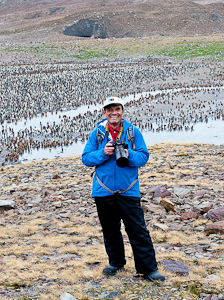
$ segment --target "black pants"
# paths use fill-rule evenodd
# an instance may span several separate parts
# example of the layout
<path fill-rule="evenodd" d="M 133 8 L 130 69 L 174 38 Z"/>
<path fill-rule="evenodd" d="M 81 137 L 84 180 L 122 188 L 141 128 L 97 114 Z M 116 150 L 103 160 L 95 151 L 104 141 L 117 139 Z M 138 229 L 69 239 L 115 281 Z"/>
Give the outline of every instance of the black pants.
<path fill-rule="evenodd" d="M 109 258 L 110 265 L 117 267 L 121 267 L 126 264 L 123 238 L 120 230 L 121 224 L 121 219 L 122 219 L 131 244 L 134 256 L 135 266 L 137 273 L 147 275 L 153 271 L 157 270 L 157 265 L 155 257 L 155 253 L 149 232 L 146 227 L 143 210 L 140 204 L 140 198 L 136 197 L 128 197 L 117 194 L 104 197 L 96 197 L 95 200 L 99 218 L 103 231 L 105 247 Z"/>

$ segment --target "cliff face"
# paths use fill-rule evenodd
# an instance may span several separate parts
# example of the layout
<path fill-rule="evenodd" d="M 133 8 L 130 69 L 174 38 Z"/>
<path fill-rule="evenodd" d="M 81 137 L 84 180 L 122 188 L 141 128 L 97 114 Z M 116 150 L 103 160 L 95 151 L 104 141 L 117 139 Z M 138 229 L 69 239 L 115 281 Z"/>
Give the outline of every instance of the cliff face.
<path fill-rule="evenodd" d="M 64 32 L 65 35 L 83 37 L 89 37 L 100 38 L 104 38 L 108 37 L 106 35 L 104 26 L 100 25 L 99 22 L 90 20 L 88 19 L 83 19 L 79 21 L 77 22 L 79 23 L 73 25 L 66 28 Z"/>

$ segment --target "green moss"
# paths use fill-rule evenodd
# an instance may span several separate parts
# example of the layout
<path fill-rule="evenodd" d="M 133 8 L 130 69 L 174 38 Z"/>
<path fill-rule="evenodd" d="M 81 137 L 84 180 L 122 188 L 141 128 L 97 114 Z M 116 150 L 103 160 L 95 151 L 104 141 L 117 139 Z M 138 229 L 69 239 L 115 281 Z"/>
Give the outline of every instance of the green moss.
<path fill-rule="evenodd" d="M 206 231 L 206 236 L 209 236 L 211 234 L 215 234 L 217 232 L 214 230 L 210 230 Z"/>
<path fill-rule="evenodd" d="M 100 50 L 92 49 L 83 49 L 79 50 L 76 47 L 66 47 L 62 46 L 58 47 L 59 46 L 52 46 L 43 45 L 39 46 L 31 47 L 24 46 L 20 46 L 8 47 L 1 51 L 8 52 L 25 53 L 29 53 L 35 55 L 41 56 L 43 55 L 48 57 L 67 57 L 74 58 L 78 60 L 82 60 L 109 57 L 113 57 L 117 55 L 117 49 L 113 48 L 105 48 L 99 51 Z M 78 54 L 74 54 L 74 52 L 77 53 L 77 49 L 79 53 Z"/>
<path fill-rule="evenodd" d="M 75 58 L 79 60 L 93 59 L 98 58 L 102 58 L 113 57 L 117 55 L 116 50 L 117 49 L 110 48 L 106 48 L 100 51 L 96 50 L 89 50 L 83 49 L 79 51 L 79 54 L 75 55 L 74 55 L 69 56 Z"/>
<path fill-rule="evenodd" d="M 208 60 L 223 61 L 224 47 L 224 41 L 215 41 L 207 42 L 203 41 L 191 42 L 175 42 L 170 46 L 160 46 L 156 43 L 151 45 L 134 43 L 130 46 L 122 44 L 116 47 L 107 47 L 105 44 L 105 48 L 99 49 L 99 46 L 96 41 L 95 45 L 91 49 L 87 46 L 82 44 L 76 45 L 71 44 L 67 45 L 65 44 L 57 46 L 43 44 L 38 46 L 13 46 L 2 49 L 1 51 L 8 52 L 22 53 L 40 56 L 44 56 L 46 58 L 51 59 L 55 57 L 67 57 L 78 60 L 84 60 L 102 58 L 115 57 L 119 54 L 124 55 L 131 55 L 154 56 L 158 57 L 163 56 L 183 60 L 197 58 L 205 58 Z M 222 72 L 221 72 L 216 76 L 222 76 Z"/>
<path fill-rule="evenodd" d="M 162 243 L 167 242 L 167 236 L 163 236 L 163 237 L 157 240 L 157 243 Z"/>
<path fill-rule="evenodd" d="M 223 58 L 224 50 L 224 42 L 222 41 L 220 42 L 201 42 L 191 43 L 187 42 L 183 43 L 176 43 L 174 46 L 170 47 L 163 48 L 156 51 L 155 50 L 155 54 L 160 55 L 171 57 L 173 58 L 174 57 L 180 59 L 198 58 L 205 57 L 218 60 L 219 61 L 223 61 L 224 57 Z"/>
<path fill-rule="evenodd" d="M 195 295 L 199 295 L 199 293 L 198 289 L 195 285 L 191 285 L 190 287 L 189 285 L 189 289 L 191 293 Z"/>

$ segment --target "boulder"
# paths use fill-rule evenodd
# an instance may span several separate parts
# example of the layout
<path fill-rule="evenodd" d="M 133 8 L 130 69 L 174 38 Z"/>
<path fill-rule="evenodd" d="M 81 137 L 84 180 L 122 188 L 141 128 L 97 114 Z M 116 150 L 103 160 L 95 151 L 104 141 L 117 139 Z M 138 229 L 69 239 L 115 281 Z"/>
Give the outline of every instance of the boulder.
<path fill-rule="evenodd" d="M 208 202 L 204 202 L 200 204 L 195 207 L 194 206 L 195 210 L 196 210 L 200 213 L 204 213 L 202 214 L 206 213 L 212 208 L 213 204 Z"/>
<path fill-rule="evenodd" d="M 159 188 L 154 192 L 154 197 L 159 197 L 164 198 L 168 196 L 171 196 L 171 193 L 163 186 Z"/>
<path fill-rule="evenodd" d="M 172 211 L 175 212 L 175 208 L 173 202 L 166 198 L 163 198 L 160 202 L 161 205 L 165 207 L 168 211 Z"/>
<path fill-rule="evenodd" d="M 198 192 L 194 198 L 195 201 L 202 199 L 204 195 L 204 193 L 205 192 L 202 191 Z"/>
<path fill-rule="evenodd" d="M 152 193 L 153 193 L 158 189 L 164 186 L 162 185 L 157 185 L 159 186 L 154 186 L 148 189 L 147 192 Z"/>
<path fill-rule="evenodd" d="M 169 226 L 165 225 L 167 224 L 156 223 L 154 225 L 153 223 L 153 228 L 157 229 L 155 230 L 160 229 L 164 231 L 168 231 L 169 230 Z"/>
<path fill-rule="evenodd" d="M 211 295 L 210 294 L 208 295 L 204 298 L 202 299 L 205 300 L 211 300 Z"/>
<path fill-rule="evenodd" d="M 180 218 L 180 221 L 192 219 L 197 219 L 197 213 L 196 212 L 188 211 L 184 213 L 183 213 Z"/>
<path fill-rule="evenodd" d="M 171 196 L 171 193 L 167 190 L 165 186 L 161 185 L 160 185 L 153 187 L 147 190 L 148 193 L 152 193 L 154 194 L 154 198 L 158 198 L 159 197 L 164 198 L 168 196 Z"/>
<path fill-rule="evenodd" d="M 56 174 L 52 176 L 52 179 L 57 179 L 61 178 L 61 176 L 57 174 Z"/>
<path fill-rule="evenodd" d="M 174 273 L 176 273 L 178 275 L 188 275 L 190 270 L 188 267 L 181 262 L 179 261 L 163 260 L 158 262 L 158 263 L 162 264 L 166 270 L 167 271 Z"/>
<path fill-rule="evenodd" d="M 73 36 L 86 37 L 103 38 L 103 39 L 107 37 L 106 34 L 105 30 L 102 25 L 100 25 L 97 21 L 93 21 L 89 19 L 84 19 L 80 20 L 75 24 L 66 28 L 64 32 L 65 35 Z"/>
<path fill-rule="evenodd" d="M 184 196 L 191 192 L 192 191 L 188 188 L 182 187 L 174 187 L 174 194 L 180 197 L 183 196 Z"/>
<path fill-rule="evenodd" d="M 14 202 L 16 201 L 10 200 L 3 200 L 1 201 L 0 202 L 0 210 L 5 210 L 5 209 L 9 210 L 7 209 L 12 209 L 14 208 L 16 203 Z"/>
<path fill-rule="evenodd" d="M 224 207 L 219 207 L 221 208 L 211 209 L 207 212 L 206 217 L 211 220 L 215 220 L 219 221 L 224 220 Z"/>
<path fill-rule="evenodd" d="M 76 298 L 69 293 L 65 293 L 60 296 L 60 300 L 76 300 Z"/>
<path fill-rule="evenodd" d="M 151 203 L 147 205 L 146 204 L 144 205 L 148 212 L 150 212 L 161 215 L 166 215 L 166 212 L 164 208 L 159 205 L 158 205 Z"/>
<path fill-rule="evenodd" d="M 183 231 L 184 230 L 184 226 L 178 225 L 172 225 L 174 226 L 170 226 L 168 229 L 168 231 Z"/>
<path fill-rule="evenodd" d="M 204 231 L 206 232 L 210 231 L 208 232 L 215 233 L 219 233 L 223 234 L 224 232 L 224 221 L 219 221 L 211 224 L 207 224 L 205 227 Z"/>

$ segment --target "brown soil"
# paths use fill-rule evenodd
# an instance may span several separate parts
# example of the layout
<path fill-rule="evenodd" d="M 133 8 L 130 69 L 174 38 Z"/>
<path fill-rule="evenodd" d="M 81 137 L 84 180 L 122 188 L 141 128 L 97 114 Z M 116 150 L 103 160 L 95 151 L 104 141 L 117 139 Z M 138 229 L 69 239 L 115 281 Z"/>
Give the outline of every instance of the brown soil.
<path fill-rule="evenodd" d="M 11 0 L 7 0 L 0 3 L 0 43 L 4 45 L 11 44 L 26 43 L 39 41 L 46 42 L 52 42 L 69 41 L 72 37 L 64 36 L 63 32 L 66 27 L 72 25 L 76 21 L 85 18 L 89 18 L 95 20 L 103 19 L 110 24 L 111 29 L 109 33 L 109 37 L 169 37 L 203 34 L 215 34 L 224 32 L 224 1 L 206 0 L 189 1 L 179 0 L 158 1 L 152 0 L 134 0 L 130 1 L 120 0 L 115 1 L 111 0 L 107 0 L 93 1 L 89 0 L 61 1 L 56 0 L 52 1 L 40 1 L 36 2 L 22 0 L 18 2 Z"/>

